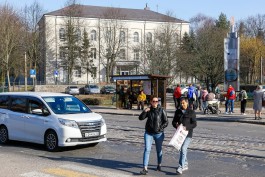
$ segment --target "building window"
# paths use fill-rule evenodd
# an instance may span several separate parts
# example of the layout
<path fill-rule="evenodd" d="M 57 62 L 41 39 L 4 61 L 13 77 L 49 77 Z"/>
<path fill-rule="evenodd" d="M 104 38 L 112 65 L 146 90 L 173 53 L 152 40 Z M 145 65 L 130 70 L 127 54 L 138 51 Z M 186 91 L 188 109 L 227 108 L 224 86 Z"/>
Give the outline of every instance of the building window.
<path fill-rule="evenodd" d="M 134 60 L 139 60 L 139 49 L 134 49 Z"/>
<path fill-rule="evenodd" d="M 120 59 L 124 59 L 125 61 L 125 49 L 120 49 L 120 51 L 119 55 Z"/>
<path fill-rule="evenodd" d="M 96 41 L 96 36 L 97 38 L 96 34 L 97 35 L 95 30 L 92 30 L 91 32 L 90 39 L 91 37 L 91 41 Z"/>
<path fill-rule="evenodd" d="M 107 42 L 111 41 L 112 37 L 111 35 L 112 35 L 111 31 L 109 30 L 107 31 L 106 32 L 106 40 Z"/>
<path fill-rule="evenodd" d="M 64 47 L 60 47 L 59 50 L 59 57 L 60 59 L 64 59 L 66 55 L 65 50 L 65 48 Z"/>
<path fill-rule="evenodd" d="M 97 76 L 97 67 L 92 67 L 92 72 L 91 76 L 92 78 L 96 78 Z"/>
<path fill-rule="evenodd" d="M 139 42 L 139 33 L 138 32 L 134 32 L 133 38 L 134 36 L 134 42 Z"/>
<path fill-rule="evenodd" d="M 125 43 L 125 33 L 126 32 L 122 31 L 120 33 L 120 41 L 121 43 Z"/>
<path fill-rule="evenodd" d="M 150 32 L 149 31 L 146 35 L 146 41 L 150 43 L 152 42 L 152 33 Z"/>
<path fill-rule="evenodd" d="M 76 29 L 76 36 L 78 41 L 82 40 L 81 39 L 81 30 L 80 29 Z"/>
<path fill-rule="evenodd" d="M 81 67 L 79 67 L 74 70 L 74 75 L 75 77 L 79 77 L 80 79 L 81 75 Z"/>
<path fill-rule="evenodd" d="M 65 29 L 64 28 L 60 28 L 59 31 L 59 37 L 61 41 L 64 41 L 65 39 Z"/>
<path fill-rule="evenodd" d="M 91 58 L 96 59 L 96 48 L 91 48 Z"/>

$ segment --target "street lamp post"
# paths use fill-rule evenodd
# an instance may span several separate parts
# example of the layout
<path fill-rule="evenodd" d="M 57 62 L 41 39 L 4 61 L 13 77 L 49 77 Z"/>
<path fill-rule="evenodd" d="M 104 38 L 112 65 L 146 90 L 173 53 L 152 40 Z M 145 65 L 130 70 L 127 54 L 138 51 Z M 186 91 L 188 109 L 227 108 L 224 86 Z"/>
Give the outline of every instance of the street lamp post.
<path fill-rule="evenodd" d="M 260 58 L 260 84 L 264 83 L 263 82 L 263 62 L 262 64 L 263 60 L 262 55 Z"/>

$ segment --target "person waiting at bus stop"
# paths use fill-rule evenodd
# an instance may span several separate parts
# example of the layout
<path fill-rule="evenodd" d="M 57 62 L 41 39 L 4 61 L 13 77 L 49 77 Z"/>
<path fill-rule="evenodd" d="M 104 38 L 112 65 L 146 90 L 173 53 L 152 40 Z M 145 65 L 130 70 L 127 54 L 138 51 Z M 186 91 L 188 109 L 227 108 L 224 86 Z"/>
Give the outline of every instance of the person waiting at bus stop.
<path fill-rule="evenodd" d="M 137 98 L 137 109 L 140 110 L 140 106 L 143 111 L 144 108 L 144 103 L 146 100 L 146 95 L 145 95 L 143 90 L 141 90 L 140 93 Z"/>
<path fill-rule="evenodd" d="M 236 97 L 235 89 L 231 86 L 233 85 L 229 85 L 229 87 L 227 91 L 226 97 L 227 99 L 225 105 L 225 112 L 226 110 L 225 114 L 229 114 L 228 111 L 228 107 L 230 107 L 230 114 L 235 113 L 233 112 L 234 106 L 234 101 Z"/>

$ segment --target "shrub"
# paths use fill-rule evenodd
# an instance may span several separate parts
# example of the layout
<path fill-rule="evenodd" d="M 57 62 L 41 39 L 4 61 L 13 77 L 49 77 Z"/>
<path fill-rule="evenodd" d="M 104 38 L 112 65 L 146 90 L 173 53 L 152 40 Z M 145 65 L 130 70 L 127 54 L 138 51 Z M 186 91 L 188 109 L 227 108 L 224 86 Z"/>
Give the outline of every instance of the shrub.
<path fill-rule="evenodd" d="M 95 98 L 86 98 L 82 100 L 86 105 L 97 105 L 101 104 L 101 101 L 99 99 Z"/>

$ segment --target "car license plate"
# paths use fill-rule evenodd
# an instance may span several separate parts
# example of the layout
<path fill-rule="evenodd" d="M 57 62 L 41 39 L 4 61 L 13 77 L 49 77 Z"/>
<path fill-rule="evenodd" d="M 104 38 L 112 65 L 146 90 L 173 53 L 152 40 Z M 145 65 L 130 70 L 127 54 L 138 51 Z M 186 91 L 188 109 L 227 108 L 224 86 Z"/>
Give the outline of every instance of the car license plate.
<path fill-rule="evenodd" d="M 90 133 L 85 133 L 85 137 L 87 137 L 98 136 L 99 134 L 99 132 L 92 132 Z"/>

